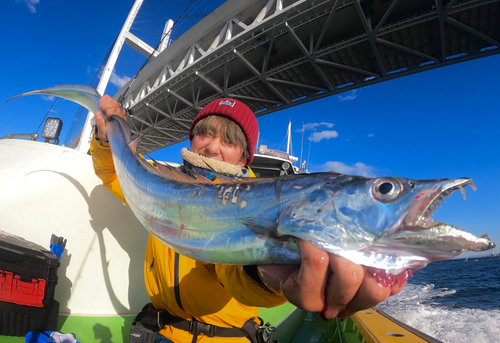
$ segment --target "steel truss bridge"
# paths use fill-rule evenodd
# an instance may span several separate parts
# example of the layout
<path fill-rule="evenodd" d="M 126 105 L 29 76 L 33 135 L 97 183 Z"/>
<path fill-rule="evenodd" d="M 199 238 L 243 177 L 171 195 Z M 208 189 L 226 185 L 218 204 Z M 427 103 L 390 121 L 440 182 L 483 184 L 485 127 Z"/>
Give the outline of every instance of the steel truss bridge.
<path fill-rule="evenodd" d="M 220 97 L 232 97 L 244 102 L 259 116 L 317 99 L 407 75 L 499 53 L 500 29 L 500 0 L 354 0 L 350 1 L 322 0 L 229 0 L 202 20 L 155 57 L 125 86 L 115 95 L 129 111 L 127 115 L 132 131 L 132 138 L 143 136 L 139 152 L 147 153 L 187 140 L 191 122 L 203 106 Z"/>

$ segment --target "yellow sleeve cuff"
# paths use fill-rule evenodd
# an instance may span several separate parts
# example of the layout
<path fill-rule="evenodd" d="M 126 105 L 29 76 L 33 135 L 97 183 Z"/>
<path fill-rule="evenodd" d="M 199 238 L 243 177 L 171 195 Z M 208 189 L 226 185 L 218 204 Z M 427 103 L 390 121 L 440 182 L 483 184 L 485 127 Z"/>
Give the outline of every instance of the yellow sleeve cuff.
<path fill-rule="evenodd" d="M 103 182 L 103 185 L 114 195 L 124 203 L 127 204 L 120 186 L 116 173 L 114 165 L 110 146 L 108 142 L 99 140 L 95 133 L 94 133 L 92 138 L 90 150 L 95 173 Z"/>

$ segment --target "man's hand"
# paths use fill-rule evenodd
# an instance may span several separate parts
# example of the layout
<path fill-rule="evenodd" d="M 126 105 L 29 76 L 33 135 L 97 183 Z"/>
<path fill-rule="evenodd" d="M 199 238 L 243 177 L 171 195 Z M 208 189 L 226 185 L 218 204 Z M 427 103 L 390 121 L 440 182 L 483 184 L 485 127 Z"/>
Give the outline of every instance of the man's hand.
<path fill-rule="evenodd" d="M 392 286 L 384 286 L 374 277 L 366 273 L 365 267 L 351 262 L 337 255 L 330 254 L 316 247 L 310 243 L 300 240 L 302 262 L 301 266 L 281 265 L 269 265 L 259 266 L 259 271 L 262 281 L 273 291 L 284 296 L 289 302 L 306 311 L 319 313 L 326 320 L 337 316 L 342 320 L 360 311 L 375 306 L 390 296 L 399 293 L 403 286 L 396 283 Z"/>
<path fill-rule="evenodd" d="M 116 115 L 120 116 L 122 119 L 126 120 L 125 116 L 126 112 L 117 101 L 108 95 L 104 95 L 99 101 L 99 106 L 102 112 L 97 112 L 94 114 L 99 138 L 103 141 L 108 141 L 108 138 L 105 123 L 105 116 Z"/>

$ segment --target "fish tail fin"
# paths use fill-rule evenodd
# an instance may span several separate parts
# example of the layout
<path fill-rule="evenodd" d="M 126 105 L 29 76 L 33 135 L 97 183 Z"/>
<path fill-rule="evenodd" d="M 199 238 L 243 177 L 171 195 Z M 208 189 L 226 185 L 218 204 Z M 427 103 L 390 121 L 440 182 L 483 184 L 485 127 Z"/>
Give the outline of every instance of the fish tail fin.
<path fill-rule="evenodd" d="M 94 113 L 99 111 L 99 100 L 101 96 L 95 88 L 84 85 L 78 85 L 62 84 L 51 87 L 32 91 L 31 91 L 13 97 L 7 100 L 6 103 L 21 96 L 30 95 L 51 95 L 72 101 L 84 107 Z"/>

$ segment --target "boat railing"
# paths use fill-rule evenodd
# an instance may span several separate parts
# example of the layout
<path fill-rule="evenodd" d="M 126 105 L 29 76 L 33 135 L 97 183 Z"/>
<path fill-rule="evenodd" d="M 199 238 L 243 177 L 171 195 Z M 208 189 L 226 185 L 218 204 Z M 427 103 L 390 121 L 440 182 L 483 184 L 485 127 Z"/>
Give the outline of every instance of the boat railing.
<path fill-rule="evenodd" d="M 29 139 L 35 141 L 39 138 L 37 137 L 39 137 L 37 133 L 27 134 L 29 133 L 12 133 L 14 134 L 9 134 L 2 137 L 0 137 L 0 139 Z"/>

